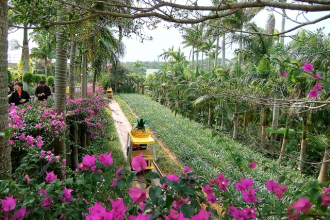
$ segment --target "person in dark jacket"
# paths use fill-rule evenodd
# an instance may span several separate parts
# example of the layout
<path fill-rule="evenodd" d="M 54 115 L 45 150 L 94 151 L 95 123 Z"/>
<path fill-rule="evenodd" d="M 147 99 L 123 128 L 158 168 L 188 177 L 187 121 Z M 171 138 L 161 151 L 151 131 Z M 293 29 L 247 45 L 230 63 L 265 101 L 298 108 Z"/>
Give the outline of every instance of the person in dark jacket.
<path fill-rule="evenodd" d="M 10 103 L 15 103 L 15 105 L 19 105 L 27 102 L 31 99 L 28 93 L 28 92 L 23 90 L 23 83 L 21 82 L 17 82 L 14 84 L 14 88 L 16 91 L 12 93 L 10 101 Z"/>
<path fill-rule="evenodd" d="M 42 80 L 38 83 L 41 84 L 36 88 L 35 95 L 37 98 L 38 96 L 38 100 L 41 101 L 47 100 L 48 96 L 51 96 L 51 92 L 50 88 L 46 85 L 44 80 Z"/>

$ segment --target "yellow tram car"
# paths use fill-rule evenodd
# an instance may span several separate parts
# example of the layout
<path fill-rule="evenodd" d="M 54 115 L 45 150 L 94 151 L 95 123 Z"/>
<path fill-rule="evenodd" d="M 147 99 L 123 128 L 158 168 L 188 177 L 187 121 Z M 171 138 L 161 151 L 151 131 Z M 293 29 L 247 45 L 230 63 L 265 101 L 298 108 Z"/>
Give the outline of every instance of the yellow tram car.
<path fill-rule="evenodd" d="M 107 91 L 107 96 L 109 99 L 113 98 L 113 95 L 112 88 L 108 88 Z"/>
<path fill-rule="evenodd" d="M 133 157 L 138 156 L 141 152 L 143 157 L 146 160 L 147 164 L 146 170 L 150 170 L 154 168 L 153 162 L 155 159 L 155 151 L 154 146 L 155 140 L 150 136 L 150 132 L 148 128 L 146 127 L 145 122 L 143 119 L 138 119 L 138 123 L 133 126 L 132 130 L 128 133 L 127 144 L 127 159 L 130 164 L 132 163 Z M 131 165 L 131 170 L 135 170 L 133 166 Z"/>

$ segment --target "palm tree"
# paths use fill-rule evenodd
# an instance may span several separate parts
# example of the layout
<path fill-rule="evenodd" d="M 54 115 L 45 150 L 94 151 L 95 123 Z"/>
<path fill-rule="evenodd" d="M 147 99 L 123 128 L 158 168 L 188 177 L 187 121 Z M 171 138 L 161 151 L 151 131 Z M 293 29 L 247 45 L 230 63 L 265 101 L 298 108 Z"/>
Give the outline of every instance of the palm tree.
<path fill-rule="evenodd" d="M 213 40 L 209 39 L 208 41 L 204 42 L 204 46 L 203 44 L 204 47 L 203 47 L 206 52 L 206 55 L 210 56 L 209 57 L 208 66 L 210 70 L 210 57 L 211 51 L 214 47 L 214 44 L 215 40 Z"/>
<path fill-rule="evenodd" d="M 0 29 L 2 30 L 0 33 L 0 81 L 0 109 L 1 113 L 0 122 L 0 170 L 4 170 L 10 173 L 12 168 L 11 159 L 11 154 L 8 137 L 5 136 L 4 133 L 8 127 L 8 111 L 7 90 L 7 84 L 8 80 L 7 69 L 7 48 L 8 44 L 7 40 L 8 20 L 8 11 L 7 0 L 0 0 Z M 0 177 L 7 174 L 5 173 L 0 175 Z"/>
<path fill-rule="evenodd" d="M 252 20 L 262 8 L 252 8 L 248 9 L 243 9 L 234 13 L 233 15 L 228 17 L 223 20 L 223 24 L 230 27 L 238 30 L 238 31 L 242 31 L 245 24 Z M 240 32 L 238 39 L 239 46 L 238 59 L 239 65 L 241 65 L 242 60 L 243 40 L 243 34 L 244 33 Z"/>
<path fill-rule="evenodd" d="M 65 40 L 64 31 L 62 27 L 58 27 L 56 38 L 56 55 L 55 78 L 56 91 L 55 96 L 55 109 L 58 114 L 64 114 L 66 107 L 66 92 L 67 70 L 67 47 L 64 42 Z M 54 154 L 62 158 L 66 158 L 65 131 L 60 131 L 61 138 L 55 138 L 54 143 Z M 57 175 L 58 175 L 59 179 L 64 180 L 66 175 L 63 175 L 62 171 L 59 171 Z M 62 13 L 58 13 L 58 20 L 59 22 L 63 21 Z"/>
<path fill-rule="evenodd" d="M 49 33 L 45 33 L 42 31 L 34 31 L 32 36 L 32 40 L 39 46 L 31 49 L 31 52 L 30 57 L 44 60 L 45 66 L 45 74 L 47 78 L 48 72 L 47 66 L 49 57 L 50 58 L 55 58 L 55 54 L 53 52 L 53 48 L 55 45 L 55 39 L 52 39 Z"/>
<path fill-rule="evenodd" d="M 135 72 L 138 73 L 138 69 L 143 66 L 142 65 L 142 64 L 138 59 L 135 63 L 134 61 L 133 67 L 135 68 Z"/>

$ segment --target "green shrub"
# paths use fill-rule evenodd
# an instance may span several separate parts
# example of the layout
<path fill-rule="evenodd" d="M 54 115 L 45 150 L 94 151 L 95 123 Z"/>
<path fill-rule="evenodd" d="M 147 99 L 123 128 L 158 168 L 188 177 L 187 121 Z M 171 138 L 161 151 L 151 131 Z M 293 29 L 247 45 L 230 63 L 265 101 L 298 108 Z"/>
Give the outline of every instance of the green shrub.
<path fill-rule="evenodd" d="M 8 78 L 8 83 L 11 83 L 13 78 L 13 77 L 10 70 L 7 70 Z"/>
<path fill-rule="evenodd" d="M 47 77 L 45 75 L 41 74 L 41 79 L 45 81 L 46 83 L 47 81 Z"/>
<path fill-rule="evenodd" d="M 38 84 L 42 78 L 43 77 L 39 74 L 34 74 L 33 78 L 33 82 Z"/>
<path fill-rule="evenodd" d="M 25 83 L 30 84 L 34 82 L 34 75 L 30 72 L 25 72 L 23 76 L 23 82 L 27 82 Z"/>
<path fill-rule="evenodd" d="M 47 83 L 50 87 L 55 81 L 55 78 L 53 76 L 49 76 L 47 79 Z"/>

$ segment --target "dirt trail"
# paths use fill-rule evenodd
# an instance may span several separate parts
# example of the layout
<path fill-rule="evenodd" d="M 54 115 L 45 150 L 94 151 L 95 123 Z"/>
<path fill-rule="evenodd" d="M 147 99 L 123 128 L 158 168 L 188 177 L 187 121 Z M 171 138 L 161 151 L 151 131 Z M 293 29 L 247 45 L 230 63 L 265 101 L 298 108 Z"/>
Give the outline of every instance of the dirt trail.
<path fill-rule="evenodd" d="M 128 134 L 131 130 L 131 125 L 127 118 L 123 112 L 119 105 L 115 100 L 116 99 L 111 99 L 111 104 L 110 102 L 109 106 L 111 110 L 111 115 L 114 121 L 117 132 L 121 146 L 123 154 L 126 160 L 127 160 L 126 149 L 127 148 Z M 134 181 L 133 183 L 133 187 L 136 187 L 141 189 L 145 189 L 145 184 L 143 183 L 138 182 Z M 137 180 L 142 181 L 144 180 L 143 174 L 139 174 L 138 176 L 137 174 Z M 152 184 L 161 186 L 159 179 L 152 181 Z M 130 170 L 130 166 L 127 162 L 127 169 Z M 158 173 L 156 169 L 152 169 L 152 171 Z"/>

